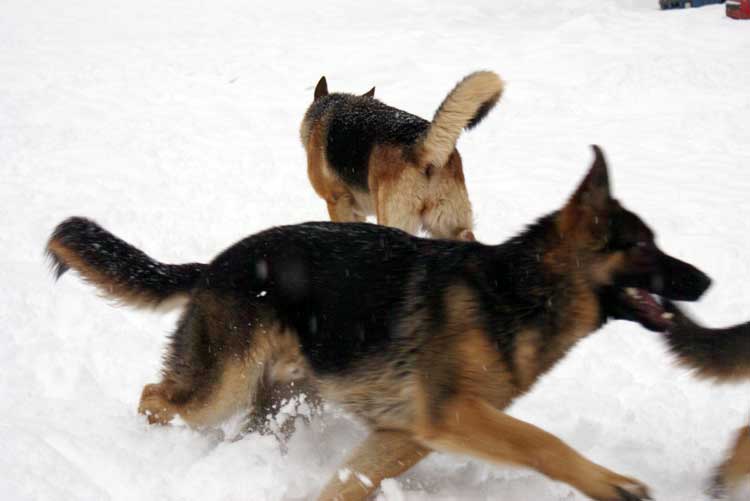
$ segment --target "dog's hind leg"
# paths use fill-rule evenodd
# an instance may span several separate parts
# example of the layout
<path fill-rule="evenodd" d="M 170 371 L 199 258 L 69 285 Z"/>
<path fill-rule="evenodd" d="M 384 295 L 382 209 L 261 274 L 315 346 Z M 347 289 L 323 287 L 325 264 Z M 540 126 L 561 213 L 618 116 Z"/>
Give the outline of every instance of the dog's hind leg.
<path fill-rule="evenodd" d="M 422 222 L 425 229 L 433 238 L 455 240 L 472 241 L 476 240 L 472 229 L 471 212 L 465 213 L 452 212 L 453 209 L 442 207 L 443 208 L 434 209 L 423 214 Z"/>
<path fill-rule="evenodd" d="M 169 373 L 165 373 L 163 381 L 157 384 L 146 385 L 143 390 L 139 407 L 139 413 L 146 415 L 150 424 L 166 424 L 178 415 L 193 428 L 213 427 L 237 412 L 241 411 L 250 405 L 250 397 L 257 391 L 257 387 L 262 377 L 264 368 L 262 363 L 256 364 L 252 362 L 252 356 L 241 359 L 221 361 L 212 371 L 213 375 L 202 380 L 195 378 L 193 387 L 188 390 L 174 380 Z"/>
<path fill-rule="evenodd" d="M 718 468 L 711 491 L 715 496 L 719 496 L 726 491 L 732 491 L 738 487 L 743 481 L 750 481 L 750 426 L 740 429 L 735 445 L 726 461 Z"/>
<path fill-rule="evenodd" d="M 471 205 L 465 187 L 458 183 L 449 183 L 442 183 L 451 185 L 443 188 L 442 192 L 436 195 L 431 194 L 429 199 L 425 202 L 425 209 L 422 214 L 422 223 L 426 231 L 434 238 L 474 241 L 475 237 L 472 231 L 473 225 L 473 218 Z"/>
<path fill-rule="evenodd" d="M 332 222 L 362 222 L 366 219 L 364 215 L 362 215 L 355 211 L 355 201 L 353 196 L 348 193 L 337 194 L 335 197 L 326 200 L 328 211 Z"/>
<path fill-rule="evenodd" d="M 410 193 L 404 193 L 408 188 L 400 188 L 396 187 L 388 188 L 379 187 L 377 193 L 376 212 L 378 225 L 379 224 L 400 229 L 414 235 L 421 229 L 422 223 L 420 215 L 421 207 L 421 202 Z"/>
<path fill-rule="evenodd" d="M 455 240 L 472 241 L 476 240 L 472 230 L 471 213 L 465 214 L 451 213 L 451 209 L 443 208 L 430 210 L 423 215 L 423 225 L 426 231 L 434 238 Z"/>
<path fill-rule="evenodd" d="M 426 231 L 434 238 L 466 240 L 474 240 L 472 207 L 465 184 L 460 156 L 456 151 L 451 156 L 448 163 L 440 169 L 436 169 L 429 182 L 429 187 L 424 190 L 424 209 L 422 213 L 422 223 Z"/>
<path fill-rule="evenodd" d="M 405 472 L 420 461 L 430 453 L 430 449 L 414 441 L 409 433 L 399 431 L 375 430 L 351 454 L 347 460 L 323 489 L 318 499 L 320 501 L 354 501 L 366 499 L 371 493 L 377 489 L 382 480 L 395 477 Z"/>
<path fill-rule="evenodd" d="M 164 379 L 161 383 L 148 384 L 143 388 L 138 409 L 139 413 L 145 415 L 150 424 L 168 424 L 179 412 L 179 403 L 181 399 L 173 383 Z"/>
<path fill-rule="evenodd" d="M 308 166 L 308 177 L 313 188 L 318 195 L 325 200 L 331 221 L 338 222 L 360 222 L 365 220 L 365 216 L 359 214 L 355 211 L 356 203 L 346 184 L 341 181 L 334 175 L 325 158 L 324 140 L 322 136 L 323 133 L 320 122 L 311 130 L 309 143 L 306 147 Z"/>
<path fill-rule="evenodd" d="M 442 407 L 440 415 L 425 421 L 430 422 L 417 431 L 420 442 L 434 450 L 468 454 L 498 463 L 510 463 L 533 468 L 549 477 L 569 484 L 593 499 L 611 501 L 633 501 L 650 499 L 647 488 L 637 480 L 617 474 L 588 460 L 556 437 L 532 425 L 514 418 L 499 411 L 483 400 L 460 395 Z"/>
<path fill-rule="evenodd" d="M 190 426 L 198 428 L 214 426 L 232 415 L 249 407 L 263 378 L 278 330 L 273 325 L 266 328 L 248 325 L 252 323 L 248 313 L 232 305 L 230 300 L 218 300 L 207 293 L 189 305 L 172 337 L 164 366 L 162 383 L 145 386 L 139 407 L 139 412 L 146 415 L 150 423 L 166 424 L 177 414 Z M 238 315 L 235 310 L 244 312 Z"/>

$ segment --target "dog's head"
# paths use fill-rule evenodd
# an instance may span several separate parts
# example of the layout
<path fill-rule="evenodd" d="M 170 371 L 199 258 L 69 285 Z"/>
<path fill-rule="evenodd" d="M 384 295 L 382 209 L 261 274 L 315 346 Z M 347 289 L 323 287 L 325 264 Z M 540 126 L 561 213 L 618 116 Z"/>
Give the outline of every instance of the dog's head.
<path fill-rule="evenodd" d="M 595 160 L 588 173 L 563 209 L 556 214 L 556 225 L 569 265 L 572 260 L 585 269 L 588 283 L 593 285 L 599 298 L 600 309 L 605 317 L 635 321 L 650 330 L 663 331 L 670 326 L 670 317 L 655 296 L 682 301 L 696 301 L 712 283 L 707 275 L 693 266 L 663 252 L 657 245 L 653 231 L 634 213 L 626 209 L 619 201 L 612 197 L 606 161 L 599 147 L 593 145 Z"/>
<path fill-rule="evenodd" d="M 319 99 L 325 96 L 329 95 L 329 93 L 325 76 L 322 76 L 316 86 L 314 92 L 314 101 Z M 369 98 L 373 98 L 375 93 L 375 87 L 373 87 L 368 91 L 360 96 L 362 97 Z"/>

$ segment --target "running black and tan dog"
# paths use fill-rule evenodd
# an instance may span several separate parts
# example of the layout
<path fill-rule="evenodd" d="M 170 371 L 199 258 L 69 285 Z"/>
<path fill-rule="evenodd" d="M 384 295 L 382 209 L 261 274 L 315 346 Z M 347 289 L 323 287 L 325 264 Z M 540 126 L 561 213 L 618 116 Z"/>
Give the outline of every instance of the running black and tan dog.
<path fill-rule="evenodd" d="M 667 330 L 665 337 L 671 350 L 677 357 L 681 364 L 695 370 L 697 377 L 723 382 L 750 381 L 750 322 L 723 329 L 712 329 L 701 326 L 689 317 L 673 303 L 665 301 L 664 307 L 670 313 L 674 315 L 673 326 Z M 712 495 L 719 497 L 726 492 L 733 492 L 744 482 L 750 483 L 750 426 L 746 426 L 738 432 L 735 444 L 725 461 L 717 469 L 711 488 Z"/>
<path fill-rule="evenodd" d="M 375 214 L 379 224 L 395 227 L 415 235 L 422 228 L 435 238 L 474 240 L 472 210 L 465 184 L 461 158 L 454 146 L 463 128 L 470 129 L 479 123 L 499 100 L 503 90 L 503 83 L 495 73 L 485 71 L 471 74 L 458 83 L 441 104 L 431 122 L 383 103 L 374 98 L 374 88 L 363 96 L 341 93 L 329 94 L 324 76 L 315 88 L 314 101 L 307 110 L 300 129 L 301 139 L 307 153 L 309 179 L 317 194 L 326 201 L 331 220 L 337 222 L 362 222 L 369 214 Z"/>
<path fill-rule="evenodd" d="M 678 300 L 697 300 L 711 283 L 707 276 L 694 267 L 660 251 L 646 223 L 611 197 L 605 158 L 596 146 L 594 164 L 567 204 L 501 245 L 489 246 L 474 242 L 420 239 L 397 229 L 364 223 L 311 223 L 275 228 L 250 236 L 224 251 L 209 264 L 168 265 L 157 262 L 87 219 L 72 218 L 57 226 L 47 246 L 59 275 L 71 268 L 112 298 L 131 304 L 153 307 L 182 294 L 189 300 L 171 340 L 161 383 L 145 386 L 140 406 L 151 422 L 166 423 L 177 413 L 192 426 L 209 426 L 250 405 L 266 384 L 302 378 L 316 386 L 323 398 L 343 407 L 368 425 L 372 434 L 354 451 L 344 467 L 360 475 L 333 476 L 320 499 L 356 500 L 368 496 L 384 478 L 398 476 L 433 451 L 463 453 L 495 462 L 528 466 L 600 500 L 648 500 L 648 489 L 637 480 L 615 473 L 585 458 L 553 435 L 502 412 L 511 402 L 525 393 L 580 340 L 598 329 L 608 318 L 626 318 L 658 331 L 670 325 L 653 294 Z"/>

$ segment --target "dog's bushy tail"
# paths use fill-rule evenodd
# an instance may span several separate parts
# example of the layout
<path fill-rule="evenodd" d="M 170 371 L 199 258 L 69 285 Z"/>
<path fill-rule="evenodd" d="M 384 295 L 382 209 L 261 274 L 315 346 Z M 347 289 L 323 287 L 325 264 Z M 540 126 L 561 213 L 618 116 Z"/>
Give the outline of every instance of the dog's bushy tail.
<path fill-rule="evenodd" d="M 484 118 L 500 99 L 504 89 L 504 84 L 498 75 L 490 71 L 480 71 L 468 75 L 453 88 L 440 105 L 421 143 L 420 157 L 423 163 L 441 167 L 445 165 L 454 149 L 461 132 L 464 128 L 468 130 L 475 126 Z"/>
<path fill-rule="evenodd" d="M 86 281 L 92 284 L 106 296 L 118 302 L 132 306 L 146 308 L 165 307 L 186 299 L 207 265 L 198 263 L 177 265 L 164 264 L 153 259 L 138 249 L 110 233 L 91 220 L 79 217 L 72 217 L 59 224 L 53 232 L 45 250 L 51 260 L 54 273 L 57 279 L 69 269 L 75 270 Z"/>
<path fill-rule="evenodd" d="M 668 330 L 665 336 L 670 349 L 677 357 L 681 364 L 695 370 L 698 376 L 723 381 L 729 381 L 750 378 L 750 322 L 722 329 L 714 329 L 703 327 L 695 322 L 673 303 L 665 300 L 664 309 L 673 315 L 674 326 Z"/>

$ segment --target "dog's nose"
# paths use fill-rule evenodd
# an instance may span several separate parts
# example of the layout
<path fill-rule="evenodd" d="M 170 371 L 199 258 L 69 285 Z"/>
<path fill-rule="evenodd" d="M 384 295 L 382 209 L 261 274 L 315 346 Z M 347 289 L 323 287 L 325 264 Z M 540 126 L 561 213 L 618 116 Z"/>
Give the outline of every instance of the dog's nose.
<path fill-rule="evenodd" d="M 697 270 L 698 276 L 696 279 L 696 290 L 698 291 L 696 299 L 702 296 L 705 291 L 711 286 L 712 282 L 711 278 L 706 274 L 699 270 Z"/>
<path fill-rule="evenodd" d="M 664 285 L 663 289 L 659 294 L 670 299 L 680 301 L 695 301 L 699 299 L 710 286 L 712 281 L 709 276 L 694 266 L 690 264 L 660 252 L 659 260 L 661 273 L 664 279 Z"/>
<path fill-rule="evenodd" d="M 711 285 L 712 281 L 708 275 L 696 268 L 688 265 L 693 269 L 686 273 L 675 274 L 671 277 L 673 282 L 672 289 L 677 293 L 671 298 L 684 301 L 695 301 L 699 299 Z"/>

